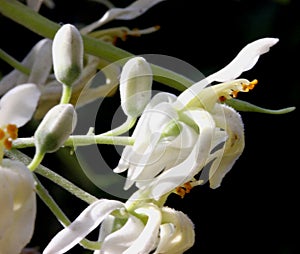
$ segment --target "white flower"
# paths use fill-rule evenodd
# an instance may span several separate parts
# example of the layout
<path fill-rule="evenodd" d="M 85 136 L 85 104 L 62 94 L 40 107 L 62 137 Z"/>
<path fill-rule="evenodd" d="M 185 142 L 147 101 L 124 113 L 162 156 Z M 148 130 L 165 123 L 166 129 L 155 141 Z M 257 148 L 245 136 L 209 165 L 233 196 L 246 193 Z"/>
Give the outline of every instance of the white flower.
<path fill-rule="evenodd" d="M 162 214 L 163 222 L 160 227 L 160 235 L 158 245 L 154 254 L 158 254 L 162 253 L 167 254 L 180 254 L 187 250 L 194 245 L 195 237 L 194 227 L 192 222 L 184 213 L 175 210 L 168 207 L 162 207 Z"/>
<path fill-rule="evenodd" d="M 44 85 L 49 76 L 50 72 L 52 68 L 52 41 L 49 39 L 42 39 L 35 45 L 21 63 L 30 70 L 30 74 L 27 75 L 15 69 L 2 78 L 0 82 L 0 95 L 5 93 L 10 89 L 21 84 L 26 83 L 32 83 L 36 84 L 40 88 Z"/>
<path fill-rule="evenodd" d="M 36 85 L 28 83 L 20 85 L 8 91 L 0 100 L 0 163 L 3 156 L 3 152 L 4 148 L 10 148 L 12 144 L 12 140 L 17 138 L 17 127 L 20 127 L 27 123 L 31 118 L 36 108 L 40 96 L 40 92 Z"/>
<path fill-rule="evenodd" d="M 3 96 L 0 101 L 0 205 L 1 209 L 0 218 L 0 253 L 20 253 L 22 249 L 30 240 L 33 233 L 36 211 L 36 199 L 34 189 L 34 179 L 28 168 L 20 162 L 7 159 L 2 160 L 4 149 L 10 149 L 12 145 L 12 140 L 17 138 L 17 128 L 22 126 L 30 120 L 36 108 L 40 94 L 39 89 L 33 84 L 22 84 L 12 89 Z"/>
<path fill-rule="evenodd" d="M 128 209 L 127 205 L 118 201 L 101 199 L 88 206 L 70 225 L 58 233 L 51 241 L 42 254 L 60 254 L 66 252 L 78 243 L 102 222 L 99 238 L 101 249 L 94 252 L 94 254 L 137 254 L 141 253 L 145 254 L 154 252 L 157 253 L 181 253 L 192 246 L 194 242 L 194 231 L 193 224 L 186 215 L 169 208 L 160 208 L 151 203 L 142 203 L 134 208 Z"/>
<path fill-rule="evenodd" d="M 4 159 L 0 168 L 0 205 L 1 209 L 0 218 L 0 253 L 20 253 L 23 248 L 27 245 L 31 238 L 34 230 L 36 211 L 36 198 L 34 188 L 34 179 L 27 167 L 20 162 L 7 159 Z"/>
<path fill-rule="evenodd" d="M 252 89 L 258 81 L 249 82 L 246 78 L 234 80 L 244 71 L 249 70 L 257 61 L 260 55 L 268 51 L 278 40 L 271 38 L 264 38 L 247 45 L 228 66 L 195 84 L 177 97 L 163 92 L 155 96 L 144 111 L 133 133 L 135 140 L 134 145 L 125 147 L 118 165 L 114 172 L 119 173 L 128 170 L 126 183 L 124 188 L 127 189 L 135 182 L 142 197 L 150 189 L 150 198 L 158 199 L 163 195 L 172 191 L 176 188 L 188 183 L 185 187 L 187 192 L 192 186 L 204 182 L 206 171 L 200 178 L 199 182 L 193 178 L 209 163 L 209 170 L 208 177 L 211 187 L 215 188 L 219 186 L 224 176 L 231 168 L 244 149 L 244 134 L 242 121 L 238 113 L 231 108 L 219 102 L 236 96 L 238 92 L 246 92 Z M 225 83 L 209 86 L 212 81 L 224 81 Z"/>
<path fill-rule="evenodd" d="M 99 27 L 113 20 L 130 20 L 135 18 L 141 15 L 147 11 L 149 9 L 160 2 L 165 1 L 163 0 L 137 0 L 125 8 L 112 8 L 107 11 L 100 19 L 87 26 L 80 30 L 82 34 L 86 34 Z"/>

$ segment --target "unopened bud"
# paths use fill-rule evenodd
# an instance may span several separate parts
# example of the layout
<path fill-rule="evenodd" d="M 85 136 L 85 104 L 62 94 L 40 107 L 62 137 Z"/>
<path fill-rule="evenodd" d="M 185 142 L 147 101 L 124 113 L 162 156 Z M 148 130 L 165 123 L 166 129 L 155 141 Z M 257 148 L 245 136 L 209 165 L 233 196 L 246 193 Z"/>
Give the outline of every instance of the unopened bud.
<path fill-rule="evenodd" d="M 58 81 L 65 85 L 70 86 L 72 85 L 74 81 L 78 78 L 81 73 L 83 66 L 83 54 L 84 54 L 82 37 L 80 33 L 76 27 L 70 24 L 66 24 L 61 27 L 57 32 L 53 40 L 52 52 L 53 58 L 53 64 L 55 76 Z"/>
<path fill-rule="evenodd" d="M 67 140 L 74 129 L 77 121 L 77 117 L 76 112 L 72 104 L 59 104 L 50 109 L 38 127 L 34 135 L 36 148 L 39 152 L 44 153 L 49 153 L 57 151 L 64 143 Z"/>
<path fill-rule="evenodd" d="M 138 117 L 143 111 L 146 106 L 149 102 L 151 98 L 151 88 L 153 79 L 152 74 L 151 66 L 144 58 L 140 57 L 135 57 L 126 62 L 121 73 L 120 80 L 120 87 L 121 105 L 124 112 L 127 116 Z"/>

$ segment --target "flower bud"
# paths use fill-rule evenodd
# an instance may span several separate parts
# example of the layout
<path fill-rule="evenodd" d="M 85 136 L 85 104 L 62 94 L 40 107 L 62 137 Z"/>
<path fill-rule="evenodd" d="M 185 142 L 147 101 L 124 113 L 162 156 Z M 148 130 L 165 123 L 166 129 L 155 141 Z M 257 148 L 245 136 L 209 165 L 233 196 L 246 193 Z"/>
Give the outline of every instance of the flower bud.
<path fill-rule="evenodd" d="M 67 140 L 74 129 L 77 121 L 77 117 L 76 112 L 72 104 L 59 104 L 50 109 L 38 127 L 34 134 L 35 138 L 35 143 L 37 151 L 44 153 L 49 153 L 57 151 L 64 143 Z"/>
<path fill-rule="evenodd" d="M 124 112 L 127 116 L 138 117 L 143 111 L 146 106 L 149 102 L 151 98 L 152 74 L 151 66 L 144 58 L 140 57 L 135 57 L 126 62 L 121 73 L 120 80 L 120 87 L 121 105 Z"/>
<path fill-rule="evenodd" d="M 65 85 L 70 86 L 78 78 L 81 73 L 83 66 L 83 54 L 84 54 L 82 37 L 80 33 L 75 26 L 69 24 L 65 24 L 59 29 L 55 35 L 53 42 L 52 50 L 53 60 L 53 64 L 55 76 L 57 80 Z"/>

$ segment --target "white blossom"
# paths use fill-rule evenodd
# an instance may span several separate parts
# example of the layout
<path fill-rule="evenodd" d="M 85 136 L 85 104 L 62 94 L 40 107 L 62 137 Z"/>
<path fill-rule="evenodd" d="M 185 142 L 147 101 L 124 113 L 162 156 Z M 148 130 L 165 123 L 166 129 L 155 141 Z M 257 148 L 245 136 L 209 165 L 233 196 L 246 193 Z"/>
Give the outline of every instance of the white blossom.
<path fill-rule="evenodd" d="M 61 254 L 66 252 L 77 244 L 101 223 L 99 238 L 101 249 L 94 252 L 94 254 L 137 254 L 142 253 L 146 254 L 156 250 L 156 253 L 172 253 L 176 248 L 177 254 L 182 253 L 193 245 L 194 241 L 194 228 L 192 223 L 186 215 L 182 213 L 166 207 L 160 208 L 152 203 L 142 202 L 135 207 L 131 207 L 126 203 L 119 202 L 114 200 L 100 199 L 89 206 L 67 227 L 58 233 L 50 242 L 43 252 L 43 254 Z M 119 217 L 115 215 L 117 213 Z M 141 218 L 147 218 L 146 220 Z"/>
<path fill-rule="evenodd" d="M 143 113 L 133 133 L 135 140 L 134 145 L 125 147 L 118 165 L 113 172 L 120 173 L 128 170 L 126 182 L 124 188 L 128 189 L 135 183 L 141 195 L 150 189 L 150 198 L 158 199 L 163 195 L 172 191 L 188 182 L 192 186 L 205 182 L 205 171 L 198 181 L 194 178 L 205 166 L 209 165 L 208 179 L 212 188 L 218 187 L 225 175 L 231 168 L 244 149 L 244 130 L 241 118 L 235 110 L 221 103 L 222 101 L 236 96 L 238 92 L 246 92 L 252 89 L 257 84 L 256 80 L 250 82 L 245 79 L 235 79 L 244 71 L 249 70 L 257 61 L 260 55 L 268 51 L 278 40 L 271 38 L 265 38 L 256 41 L 246 46 L 231 63 L 221 70 L 196 83 L 177 97 L 171 94 L 161 93 L 153 98 Z M 212 81 L 224 81 L 224 83 L 208 86 Z"/>

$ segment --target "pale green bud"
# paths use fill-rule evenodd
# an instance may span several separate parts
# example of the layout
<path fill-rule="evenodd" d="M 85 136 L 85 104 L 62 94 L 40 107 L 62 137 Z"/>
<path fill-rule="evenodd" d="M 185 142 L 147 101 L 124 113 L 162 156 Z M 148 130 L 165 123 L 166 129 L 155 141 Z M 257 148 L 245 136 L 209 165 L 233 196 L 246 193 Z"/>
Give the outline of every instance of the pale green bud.
<path fill-rule="evenodd" d="M 53 40 L 52 52 L 53 60 L 53 64 L 55 76 L 57 80 L 63 84 L 68 86 L 72 85 L 74 81 L 78 78 L 82 71 L 83 67 L 83 57 L 84 51 L 82 38 L 80 33 L 76 27 L 70 24 L 66 24 L 61 27 L 57 32 Z"/>
<path fill-rule="evenodd" d="M 126 62 L 121 73 L 120 80 L 120 87 L 121 105 L 124 112 L 127 116 L 138 117 L 143 111 L 146 106 L 149 102 L 151 98 L 151 89 L 153 80 L 151 67 L 149 63 L 145 59 L 141 57 L 135 57 Z"/>
<path fill-rule="evenodd" d="M 69 104 L 59 104 L 50 109 L 41 122 L 34 134 L 35 139 L 35 143 L 37 151 L 44 153 L 49 153 L 57 151 L 64 143 L 67 140 L 74 129 L 77 121 L 77 115 L 73 105 Z"/>

